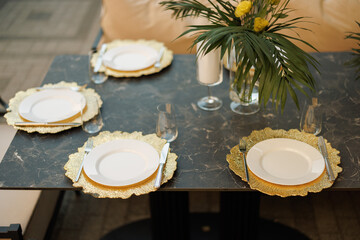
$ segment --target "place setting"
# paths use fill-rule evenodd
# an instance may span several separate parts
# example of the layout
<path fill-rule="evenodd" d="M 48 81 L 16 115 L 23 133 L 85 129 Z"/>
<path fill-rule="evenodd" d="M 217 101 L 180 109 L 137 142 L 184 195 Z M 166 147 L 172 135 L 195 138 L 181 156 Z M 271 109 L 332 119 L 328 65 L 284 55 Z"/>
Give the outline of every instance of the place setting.
<path fill-rule="evenodd" d="M 102 44 L 99 51 L 96 50 L 89 53 L 89 64 L 90 74 L 95 73 L 95 77 L 92 75 L 92 79 L 97 85 L 107 80 L 107 76 L 119 77 L 138 77 L 143 75 L 147 75 L 159 72 L 166 67 L 170 65 L 173 59 L 173 52 L 162 43 L 154 40 L 145 40 L 141 39 L 139 40 L 115 40 L 111 42 Z"/>
<path fill-rule="evenodd" d="M 90 194 L 98 198 L 128 198 L 133 194 L 138 195 L 145 194 L 157 190 L 160 186 L 168 181 L 172 178 L 177 166 L 177 155 L 171 151 L 170 142 L 174 141 L 178 135 L 174 110 L 172 104 L 161 104 L 157 107 L 158 115 L 158 119 L 156 125 L 156 133 L 144 135 L 142 132 L 104 131 L 100 132 L 97 136 L 91 136 L 77 152 L 70 155 L 68 161 L 64 167 L 66 176 L 73 181 L 73 187 L 81 187 L 83 192 Z"/>
<path fill-rule="evenodd" d="M 287 130 L 266 128 L 261 130 L 254 130 L 249 136 L 240 138 L 238 144 L 232 148 L 226 158 L 230 168 L 236 175 L 240 176 L 242 180 L 247 182 L 251 188 L 269 195 L 275 195 L 283 197 L 294 196 L 305 196 L 310 192 L 320 192 L 322 189 L 331 187 L 342 168 L 339 166 L 340 162 L 339 151 L 334 148 L 321 136 L 319 137 L 312 133 L 309 133 L 295 129 Z"/>
<path fill-rule="evenodd" d="M 76 127 L 79 127 L 99 114 L 102 103 L 100 96 L 96 93 L 94 89 L 89 88 L 85 85 L 80 86 L 74 82 L 60 82 L 55 84 L 47 84 L 41 87 L 32 88 L 17 93 L 9 102 L 8 112 L 4 116 L 8 124 L 17 129 L 25 131 L 29 133 L 36 132 L 43 134 L 50 133 L 56 133 Z"/>

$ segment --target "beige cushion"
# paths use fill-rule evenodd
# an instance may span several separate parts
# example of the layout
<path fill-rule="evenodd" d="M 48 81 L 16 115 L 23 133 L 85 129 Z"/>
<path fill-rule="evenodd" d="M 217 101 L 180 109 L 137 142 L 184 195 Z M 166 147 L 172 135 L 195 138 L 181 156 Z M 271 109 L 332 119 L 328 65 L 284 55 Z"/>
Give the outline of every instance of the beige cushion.
<path fill-rule="evenodd" d="M 107 42 L 117 39 L 138 39 L 155 40 L 166 43 L 164 44 L 176 53 L 186 53 L 192 41 L 188 35 L 174 41 L 182 32 L 186 30 L 186 26 L 189 25 L 189 22 L 172 19 L 170 11 L 166 11 L 158 4 L 161 0 L 103 0 L 103 10 L 101 24 L 104 34 L 104 41 Z"/>
<path fill-rule="evenodd" d="M 312 30 L 312 32 L 301 30 L 298 31 L 302 39 L 312 44 L 320 51 L 347 51 L 357 46 L 355 40 L 344 39 L 348 32 L 360 32 L 355 21 L 360 21 L 360 0 L 314 0 L 310 1 L 298 0 L 292 0 L 289 4 L 289 8 L 298 9 L 291 13 L 290 17 L 304 16 L 311 17 L 308 21 L 311 21 L 315 23 L 304 23 L 298 26 L 302 26 Z M 313 51 L 311 48 L 302 43 L 295 43 L 306 51 Z M 288 35 L 296 36 L 294 32 L 287 31 Z"/>
<path fill-rule="evenodd" d="M 153 39 L 163 42 L 172 50 L 176 53 L 189 53 L 188 49 L 192 42 L 191 36 L 185 36 L 179 39 L 175 40 L 187 27 L 194 20 L 188 19 L 185 21 L 174 20 L 171 16 L 171 11 L 166 11 L 159 4 L 160 0 L 103 0 L 103 13 L 101 23 L 102 28 L 104 32 L 104 41 L 107 42 L 117 39 Z M 305 16 L 311 17 L 311 20 L 317 24 L 303 24 L 314 32 L 298 31 L 302 39 L 307 41 L 314 45 L 320 51 L 340 51 L 349 50 L 357 44 L 352 40 L 344 40 L 347 31 L 359 31 L 355 21 L 359 21 L 360 0 L 314 0 L 310 1 L 300 0 L 291 0 L 289 7 L 298 10 L 291 13 L 290 17 Z M 312 51 L 312 49 L 301 43 L 295 42 L 306 51 Z M 295 33 L 287 31 L 289 35 L 295 35 Z M 201 0 L 205 4 L 207 0 Z"/>
<path fill-rule="evenodd" d="M 0 210 L 1 214 L 0 221 L 0 226 L 7 227 L 11 224 L 21 224 L 22 230 L 24 234 L 38 200 L 41 192 L 40 190 L 31 190 L 33 191 L 25 190 L 0 190 Z"/>
<path fill-rule="evenodd" d="M 8 227 L 11 224 L 21 224 L 23 232 L 25 231 L 34 209 L 36 205 L 41 192 L 37 190 L 32 191 L 22 190 L 0 190 L 0 226 Z M 0 124 L 0 164 L 16 132 L 16 129 L 10 126 L 4 124 Z"/>

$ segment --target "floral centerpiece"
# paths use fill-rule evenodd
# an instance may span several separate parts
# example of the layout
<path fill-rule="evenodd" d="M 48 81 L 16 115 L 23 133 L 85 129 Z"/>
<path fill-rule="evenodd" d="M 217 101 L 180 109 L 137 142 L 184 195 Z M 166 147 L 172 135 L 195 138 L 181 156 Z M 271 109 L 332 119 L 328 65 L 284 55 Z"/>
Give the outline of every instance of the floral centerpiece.
<path fill-rule="evenodd" d="M 299 109 L 299 103 L 296 90 L 306 95 L 305 87 L 315 92 L 315 81 L 309 69 L 310 64 L 317 70 L 318 62 L 310 55 L 295 45 L 291 40 L 301 41 L 315 49 L 308 43 L 296 37 L 292 37 L 278 31 L 285 29 L 296 30 L 298 22 L 305 21 L 304 17 L 288 19 L 288 13 L 294 10 L 287 8 L 289 0 L 264 0 L 240 1 L 208 0 L 208 4 L 204 4 L 197 0 L 173 0 L 159 2 L 165 9 L 173 11 L 173 16 L 178 19 L 190 17 L 208 18 L 209 24 L 205 25 L 192 25 L 178 37 L 188 34 L 195 34 L 195 39 L 191 48 L 200 43 L 199 54 L 206 54 L 215 49 L 221 48 L 221 57 L 223 58 L 226 52 L 234 54 L 236 65 L 235 78 L 233 83 L 238 92 L 248 87 L 246 93 L 250 96 L 256 85 L 259 93 L 259 102 L 265 106 L 271 98 L 277 110 L 280 105 L 283 110 L 289 94 Z M 252 77 L 250 82 L 246 80 L 250 73 Z"/>

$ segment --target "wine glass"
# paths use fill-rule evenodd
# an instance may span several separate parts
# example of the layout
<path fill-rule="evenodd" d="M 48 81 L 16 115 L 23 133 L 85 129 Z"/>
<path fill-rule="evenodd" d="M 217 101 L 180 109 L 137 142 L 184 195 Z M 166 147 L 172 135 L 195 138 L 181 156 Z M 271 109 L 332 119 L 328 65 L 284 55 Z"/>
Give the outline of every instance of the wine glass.
<path fill-rule="evenodd" d="M 95 63 L 95 64 L 92 63 L 92 59 L 95 57 L 93 56 L 99 52 L 96 50 L 90 50 L 88 54 L 88 58 L 89 74 L 90 80 L 96 84 L 100 84 L 105 82 L 108 78 L 108 77 L 104 72 L 100 72 L 99 69 L 100 66 L 98 64 L 100 63 L 96 62 Z M 101 66 L 101 61 L 100 64 Z"/>
<path fill-rule="evenodd" d="M 221 61 L 220 56 L 220 48 L 212 51 L 205 55 L 198 55 L 196 64 L 197 68 L 197 80 L 199 84 L 204 85 L 208 87 L 208 95 L 200 99 L 196 104 L 202 109 L 208 111 L 214 111 L 218 109 L 222 106 L 222 100 L 217 97 L 212 96 L 210 87 L 215 86 L 219 84 L 223 81 L 223 70 Z M 201 45 L 200 42 L 197 46 L 198 50 Z"/>
<path fill-rule="evenodd" d="M 312 99 L 311 103 L 305 102 L 304 107 L 302 111 L 300 122 L 300 129 L 305 132 L 310 133 L 317 135 L 321 132 L 322 128 L 322 112 L 320 108 L 320 105 L 317 98 L 312 98 Z"/>
<path fill-rule="evenodd" d="M 92 134 L 99 132 L 102 128 L 104 124 L 103 121 L 101 113 L 101 107 L 96 97 L 93 97 L 93 100 L 95 100 L 91 103 L 96 105 L 94 106 L 96 107 L 98 112 L 97 113 L 93 118 L 85 122 L 83 120 L 83 109 L 81 112 L 82 129 L 86 132 Z"/>
<path fill-rule="evenodd" d="M 169 143 L 173 141 L 177 138 L 178 134 L 178 130 L 176 122 L 174 107 L 175 106 L 170 103 L 164 103 L 166 104 L 161 104 L 157 106 L 158 114 L 158 118 L 156 126 L 156 132 L 157 136 L 168 141 Z"/>

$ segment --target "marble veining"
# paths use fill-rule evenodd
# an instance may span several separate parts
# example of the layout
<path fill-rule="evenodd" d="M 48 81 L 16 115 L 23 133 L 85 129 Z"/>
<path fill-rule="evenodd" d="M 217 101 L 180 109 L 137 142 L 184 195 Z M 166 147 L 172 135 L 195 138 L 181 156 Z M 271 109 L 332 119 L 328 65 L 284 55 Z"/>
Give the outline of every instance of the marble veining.
<path fill-rule="evenodd" d="M 299 128 L 300 112 L 289 97 L 283 114 L 273 109 L 271 103 L 252 116 L 241 116 L 232 112 L 229 106 L 230 102 L 228 94 L 228 73 L 225 69 L 223 83 L 212 88 L 212 93 L 223 100 L 223 107 L 217 111 L 207 112 L 197 108 L 196 101 L 207 94 L 207 88 L 199 84 L 196 79 L 195 55 L 175 55 L 172 65 L 156 74 L 134 78 L 126 78 L 118 79 L 111 77 L 104 84 L 96 85 L 88 82 L 87 56 L 56 56 L 43 83 L 55 83 L 60 81 L 77 82 L 81 84 L 87 83 L 99 93 L 104 103 L 102 109 L 104 124 L 103 130 L 132 132 L 141 131 L 145 134 L 154 133 L 157 116 L 156 107 L 159 103 L 170 102 L 176 104 L 176 116 L 180 135 L 171 145 L 171 150 L 178 155 L 178 167 L 173 178 L 160 189 L 165 190 L 249 190 L 248 186 L 228 168 L 226 157 L 231 147 L 237 144 L 240 137 L 249 135 L 252 130 L 258 130 L 268 127 L 275 129 L 286 129 Z M 345 67 L 343 63 L 351 58 L 351 53 L 316 53 L 312 55 L 321 63 L 319 75 L 313 70 L 317 83 L 319 101 L 324 112 L 322 134 L 340 153 L 343 171 L 331 189 L 360 189 L 360 114 L 360 81 L 355 81 L 355 70 Z M 0 166 L 0 187 L 19 189 L 74 189 L 70 180 L 65 176 L 63 167 L 68 160 L 68 156 L 84 144 L 89 135 L 80 128 L 74 128 L 57 134 L 41 134 L 18 131 Z M 299 94 L 300 107 L 304 105 L 305 97 Z"/>

